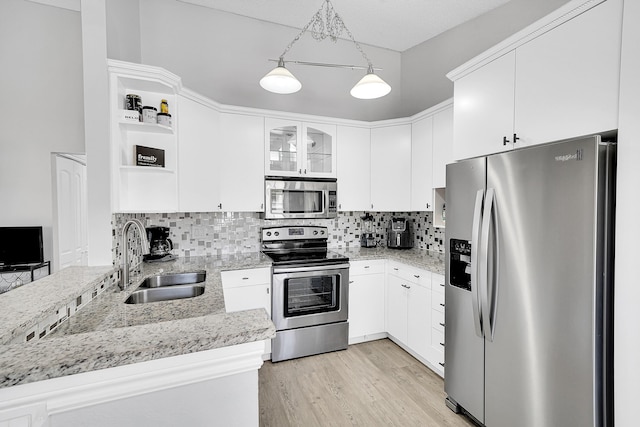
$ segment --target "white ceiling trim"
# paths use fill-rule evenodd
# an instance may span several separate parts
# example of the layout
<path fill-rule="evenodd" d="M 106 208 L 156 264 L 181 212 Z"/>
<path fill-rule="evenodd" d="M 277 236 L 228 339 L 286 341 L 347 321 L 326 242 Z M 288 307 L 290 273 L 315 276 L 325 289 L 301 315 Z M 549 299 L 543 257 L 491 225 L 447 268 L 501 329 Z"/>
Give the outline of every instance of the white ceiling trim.
<path fill-rule="evenodd" d="M 442 33 L 508 2 L 507 0 L 331 0 L 335 9 L 358 42 L 364 44 L 402 52 Z M 322 5 L 324 0 L 177 0 L 183 2 L 262 21 L 299 29 L 309 22 L 313 15 Z"/>
<path fill-rule="evenodd" d="M 65 9 L 79 12 L 82 9 L 80 4 L 81 0 L 26 0 L 32 2 L 46 5 Z"/>

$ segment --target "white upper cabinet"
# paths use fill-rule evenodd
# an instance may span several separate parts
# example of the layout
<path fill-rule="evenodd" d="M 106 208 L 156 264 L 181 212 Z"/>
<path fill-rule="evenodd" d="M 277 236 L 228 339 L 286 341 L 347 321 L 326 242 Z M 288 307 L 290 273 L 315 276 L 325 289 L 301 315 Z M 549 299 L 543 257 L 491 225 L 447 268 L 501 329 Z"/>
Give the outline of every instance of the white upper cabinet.
<path fill-rule="evenodd" d="M 510 52 L 454 82 L 454 115 L 455 119 L 454 140 L 454 159 L 460 159 L 469 158 L 511 149 L 513 133 L 513 117 L 515 82 L 515 52 Z"/>
<path fill-rule="evenodd" d="M 371 210 L 378 211 L 411 211 L 411 124 L 400 124 L 371 129 Z"/>
<path fill-rule="evenodd" d="M 265 175 L 276 176 L 335 178 L 337 174 L 336 169 L 336 125 L 316 123 L 306 123 L 274 118 L 265 118 Z"/>
<path fill-rule="evenodd" d="M 453 105 L 437 113 L 433 117 L 433 159 L 432 184 L 434 188 L 441 188 L 446 187 L 446 165 L 454 161 L 453 152 L 453 131 L 454 127 L 453 120 Z"/>
<path fill-rule="evenodd" d="M 254 116 L 231 113 L 221 113 L 220 118 L 219 167 L 220 199 L 222 211 L 245 212 L 262 212 L 264 208 L 264 154 L 263 150 L 264 118 L 259 116 Z"/>
<path fill-rule="evenodd" d="M 337 170 L 338 198 L 338 210 L 343 211 L 363 211 L 371 209 L 370 179 L 371 163 L 370 136 L 372 131 L 368 128 L 345 126 L 337 126 L 338 149 Z"/>
<path fill-rule="evenodd" d="M 428 211 L 433 209 L 432 192 L 432 162 L 433 140 L 433 117 L 427 117 L 412 124 L 411 151 L 411 211 Z"/>
<path fill-rule="evenodd" d="M 575 1 L 571 2 L 479 57 L 448 74 L 454 82 L 454 155 L 455 159 L 468 158 L 617 128 L 620 51 L 622 14 L 622 0 L 606 0 L 592 7 L 593 1 Z"/>
<path fill-rule="evenodd" d="M 608 0 L 603 3 L 533 40 L 517 49 L 516 58 L 517 64 L 515 110 L 515 130 L 523 146 L 616 129 L 618 125 L 618 105 L 622 10 L 622 0 Z"/>
<path fill-rule="evenodd" d="M 204 104 L 189 97 L 178 96 L 178 105 L 181 112 L 179 131 L 179 206 L 181 212 L 212 212 L 220 210 L 219 171 L 218 155 L 219 139 L 219 113 L 215 110 Z"/>

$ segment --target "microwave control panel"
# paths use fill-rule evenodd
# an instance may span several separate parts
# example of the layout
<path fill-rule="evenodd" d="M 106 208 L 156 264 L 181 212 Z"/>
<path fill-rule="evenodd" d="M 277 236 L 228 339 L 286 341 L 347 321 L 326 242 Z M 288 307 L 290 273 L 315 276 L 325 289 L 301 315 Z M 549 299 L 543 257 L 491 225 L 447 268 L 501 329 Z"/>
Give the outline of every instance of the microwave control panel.
<path fill-rule="evenodd" d="M 452 239 L 450 241 L 450 265 L 450 285 L 469 291 L 471 290 L 471 242 L 466 240 Z"/>
<path fill-rule="evenodd" d="M 328 212 L 331 213 L 336 213 L 337 211 L 337 192 L 335 191 L 330 191 L 332 190 L 328 191 Z"/>

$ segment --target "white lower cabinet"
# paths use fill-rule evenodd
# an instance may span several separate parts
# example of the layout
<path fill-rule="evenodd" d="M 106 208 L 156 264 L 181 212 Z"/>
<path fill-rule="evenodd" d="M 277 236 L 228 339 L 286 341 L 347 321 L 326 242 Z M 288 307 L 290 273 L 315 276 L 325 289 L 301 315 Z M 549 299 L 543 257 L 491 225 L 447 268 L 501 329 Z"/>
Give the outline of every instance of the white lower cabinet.
<path fill-rule="evenodd" d="M 425 361 L 429 361 L 429 351 L 431 344 L 431 305 L 430 272 L 418 269 L 393 262 L 389 262 L 389 273 L 387 277 L 387 333 Z"/>
<path fill-rule="evenodd" d="M 386 331 L 393 340 L 441 376 L 444 376 L 444 276 L 393 261 L 388 261 L 387 266 L 386 289 Z"/>
<path fill-rule="evenodd" d="M 386 336 L 385 331 L 385 260 L 375 260 L 373 261 L 352 261 L 350 268 L 349 295 L 349 340 L 350 344 L 382 338 Z"/>
<path fill-rule="evenodd" d="M 255 269 L 250 269 L 226 271 L 221 272 L 221 275 L 226 312 L 231 312 L 262 308 L 266 310 L 269 316 L 271 316 L 271 273 L 270 268 L 257 268 Z M 265 353 L 271 354 L 271 341 L 267 339 Z"/>

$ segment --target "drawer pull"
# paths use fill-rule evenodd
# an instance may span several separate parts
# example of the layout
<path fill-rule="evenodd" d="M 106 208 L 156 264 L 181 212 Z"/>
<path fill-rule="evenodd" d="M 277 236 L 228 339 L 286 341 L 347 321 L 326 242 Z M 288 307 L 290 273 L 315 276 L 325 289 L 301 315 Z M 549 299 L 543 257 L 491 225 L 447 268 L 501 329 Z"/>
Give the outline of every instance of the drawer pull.
<path fill-rule="evenodd" d="M 371 267 L 367 265 L 368 266 L 364 266 L 365 269 L 367 269 Z"/>
<path fill-rule="evenodd" d="M 401 284 L 401 286 L 407 289 L 410 289 L 410 286 L 403 284 Z"/>
<path fill-rule="evenodd" d="M 415 278 L 420 278 L 420 275 L 414 275 Z"/>
<path fill-rule="evenodd" d="M 249 277 L 243 277 L 242 280 L 249 280 Z"/>
<path fill-rule="evenodd" d="M 355 281 L 351 280 L 350 279 L 349 284 L 351 284 Z"/>
<path fill-rule="evenodd" d="M 445 327 L 445 323 L 440 322 L 439 325 L 443 327 Z"/>
<path fill-rule="evenodd" d="M 445 286 L 444 283 L 440 283 L 440 286 L 443 287 Z"/>
<path fill-rule="evenodd" d="M 440 362 L 437 363 L 443 367 L 445 366 L 445 364 Z"/>
<path fill-rule="evenodd" d="M 396 271 L 400 270 L 398 268 L 394 267 L 394 270 Z"/>
<path fill-rule="evenodd" d="M 440 342 L 439 344 L 444 347 L 445 346 L 444 342 Z"/>
<path fill-rule="evenodd" d="M 445 304 L 443 303 L 438 304 L 443 307 L 445 307 Z"/>

